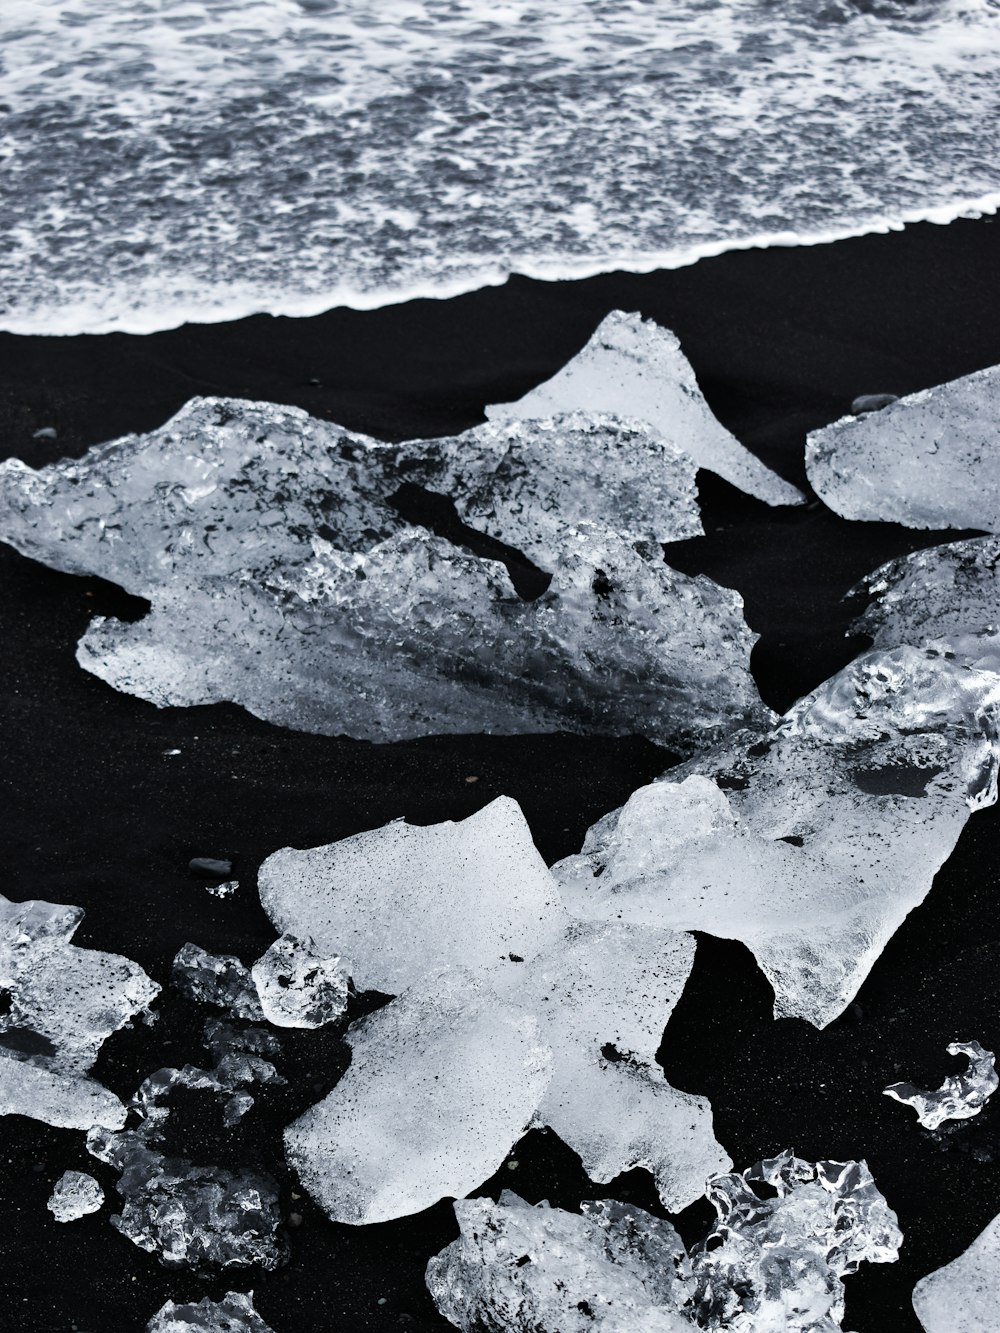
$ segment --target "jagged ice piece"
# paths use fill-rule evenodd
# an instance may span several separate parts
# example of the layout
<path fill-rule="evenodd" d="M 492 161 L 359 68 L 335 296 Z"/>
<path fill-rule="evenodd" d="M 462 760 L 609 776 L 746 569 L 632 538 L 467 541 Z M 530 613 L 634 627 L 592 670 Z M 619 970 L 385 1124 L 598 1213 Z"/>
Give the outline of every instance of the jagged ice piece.
<path fill-rule="evenodd" d="M 949 1055 L 966 1055 L 969 1065 L 963 1073 L 947 1077 L 940 1089 L 933 1091 L 922 1091 L 911 1083 L 903 1082 L 894 1084 L 884 1090 L 885 1095 L 915 1108 L 919 1122 L 923 1127 L 932 1130 L 949 1120 L 964 1120 L 978 1114 L 1000 1084 L 995 1068 L 995 1055 L 974 1041 L 969 1043 L 953 1042 L 946 1048 Z"/>
<path fill-rule="evenodd" d="M 234 955 L 212 955 L 195 944 L 187 943 L 177 952 L 172 965 L 172 982 L 182 993 L 195 1002 L 218 1006 L 235 1018 L 261 1022 L 264 1016 L 250 970 Z"/>
<path fill-rule="evenodd" d="M 913 528 L 978 528 L 995 533 L 1000 527 L 1000 436 L 997 419 L 1000 402 L 1000 367 L 993 367 L 900 399 L 867 416 L 847 417 L 808 435 L 805 464 L 810 482 L 823 502 L 847 519 L 897 522 Z"/>
<path fill-rule="evenodd" d="M 327 957 L 317 951 L 312 939 L 286 934 L 280 937 L 252 967 L 251 974 L 265 1019 L 277 1026 L 313 1029 L 337 1020 L 346 1009 L 348 993 L 348 976 L 338 957 Z"/>
<path fill-rule="evenodd" d="M 99 1210 L 104 1202 L 104 1192 L 98 1181 L 91 1175 L 77 1171 L 68 1170 L 57 1180 L 47 1204 L 48 1208 L 57 1222 L 64 1223 L 76 1220 Z"/>
<path fill-rule="evenodd" d="M 959 1257 L 923 1278 L 915 1285 L 912 1299 L 915 1312 L 926 1333 L 994 1333 L 997 1325 L 997 1292 L 1000 1285 L 1000 1215 L 991 1222 Z"/>
<path fill-rule="evenodd" d="M 146 1333 L 191 1333 L 194 1329 L 200 1333 L 274 1333 L 256 1312 L 253 1303 L 253 1293 L 228 1292 L 221 1301 L 216 1302 L 207 1297 L 196 1303 L 178 1304 L 170 1300 L 156 1313 L 146 1326 Z"/>
<path fill-rule="evenodd" d="M 768 469 L 716 420 L 702 396 L 692 368 L 673 333 L 640 315 L 616 310 L 605 317 L 583 349 L 549 380 L 533 389 L 516 402 L 489 406 L 485 413 L 493 420 L 548 417 L 555 413 L 571 411 L 606 412 L 644 420 L 693 459 L 699 468 L 711 470 L 746 492 L 772 505 L 803 503 L 803 493 Z"/>
<path fill-rule="evenodd" d="M 646 427 L 581 418 L 489 424 L 449 440 L 387 445 L 315 420 L 295 408 L 198 398 L 158 431 L 97 447 L 82 460 L 33 471 L 15 459 L 0 466 L 0 535 L 23 553 L 69 572 L 98 574 L 151 601 L 150 614 L 133 624 L 96 618 L 78 646 L 80 663 L 111 684 L 165 707 L 232 700 L 267 720 L 305 730 L 385 741 L 451 731 L 641 733 L 686 747 L 765 714 L 747 666 L 753 641 L 737 593 L 668 569 L 655 543 L 697 531 L 692 466 Z M 551 568 L 552 583 L 536 600 L 519 599 L 503 566 L 406 524 L 389 500 L 404 482 L 451 488 L 461 515 Z"/>

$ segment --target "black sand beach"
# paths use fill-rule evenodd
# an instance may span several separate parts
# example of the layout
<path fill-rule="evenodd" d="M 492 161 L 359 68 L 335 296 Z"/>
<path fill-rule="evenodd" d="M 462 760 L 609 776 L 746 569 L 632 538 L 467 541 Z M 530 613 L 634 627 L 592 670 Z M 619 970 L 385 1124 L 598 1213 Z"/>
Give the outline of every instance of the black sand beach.
<path fill-rule="evenodd" d="M 295 320 L 265 316 L 138 337 L 0 338 L 0 436 L 3 452 L 39 465 L 127 431 L 154 428 L 196 393 L 284 402 L 385 439 L 450 433 L 481 421 L 484 403 L 514 398 L 564 364 L 610 309 L 638 310 L 676 331 L 716 415 L 781 475 L 801 484 L 804 433 L 843 414 L 857 393 L 913 391 L 1000 362 L 1000 221 L 988 217 L 817 247 L 731 253 L 681 270 L 551 285 L 522 279 L 462 297 Z M 519 800 L 546 860 L 576 851 L 588 825 L 674 761 L 669 753 L 638 739 L 464 737 L 379 746 L 281 731 L 229 706 L 163 711 L 113 691 L 75 665 L 74 644 L 93 614 L 137 616 L 143 605 L 107 584 L 55 574 L 0 547 L 2 638 L 6 670 L 0 766 L 5 815 L 4 894 L 78 904 L 88 909 L 76 942 L 125 952 L 165 984 L 174 952 L 186 941 L 252 961 L 274 937 L 254 892 L 258 862 L 281 845 L 314 846 L 402 816 L 419 824 L 463 817 L 502 793 Z M 859 1333 L 914 1333 L 913 1282 L 962 1251 L 996 1213 L 1000 1194 L 1000 1098 L 958 1133 L 932 1138 L 881 1091 L 900 1077 L 936 1087 L 949 1066 L 943 1049 L 950 1040 L 1000 1041 L 999 817 L 993 809 L 974 816 L 928 898 L 889 944 L 851 1010 L 823 1033 L 797 1020 L 772 1021 L 769 988 L 744 947 L 700 937 L 695 972 L 669 1025 L 660 1057 L 674 1086 L 711 1097 L 718 1136 L 740 1168 L 789 1146 L 806 1159 L 866 1157 L 906 1236 L 899 1264 L 866 1268 L 847 1283 L 847 1328 Z M 210 1283 L 164 1269 L 111 1228 L 105 1213 L 59 1228 L 44 1207 L 53 1183 L 68 1168 L 91 1169 L 79 1135 L 9 1116 L 3 1122 L 6 1169 L 0 1173 L 1 1303 L 20 1333 L 132 1333 L 165 1301 L 253 1287 L 258 1311 L 278 1333 L 445 1328 L 422 1285 L 425 1262 L 455 1234 L 449 1202 L 414 1218 L 361 1230 L 329 1223 L 288 1177 L 282 1181 L 285 1210 L 301 1213 L 288 1266 L 271 1275 L 239 1274 Z M 841 599 L 858 578 L 891 556 L 958 536 L 843 522 L 818 505 L 774 511 L 701 474 L 705 536 L 668 548 L 669 563 L 739 589 L 758 642 L 752 664 L 765 701 L 780 710 L 835 671 L 863 645 L 844 639 L 853 611 Z M 595 1188 L 553 1134 L 533 1132 L 485 1190 L 512 1189 L 565 1206 L 611 1193 L 657 1210 L 651 1179 L 644 1172 Z M 287 1042 L 289 1087 L 262 1090 L 253 1119 L 259 1165 L 276 1170 L 282 1126 L 333 1085 L 349 1055 L 337 1038 L 298 1033 Z M 200 1059 L 198 1015 L 175 1002 L 162 1027 L 121 1033 L 106 1044 L 95 1074 L 125 1098 L 158 1063 Z M 227 902 L 209 896 L 185 868 L 196 855 L 233 856 L 242 888 Z M 225 1150 L 195 1103 L 186 1124 L 212 1162 Z M 708 1216 L 699 1204 L 677 1224 L 692 1238 Z M 56 442 L 31 439 L 44 426 L 58 431 Z"/>

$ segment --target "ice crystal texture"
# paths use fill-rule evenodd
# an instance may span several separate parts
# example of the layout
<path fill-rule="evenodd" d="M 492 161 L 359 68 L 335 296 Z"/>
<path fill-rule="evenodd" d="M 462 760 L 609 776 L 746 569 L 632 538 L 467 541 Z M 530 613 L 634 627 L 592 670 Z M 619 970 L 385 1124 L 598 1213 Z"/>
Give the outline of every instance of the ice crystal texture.
<path fill-rule="evenodd" d="M 905 647 L 864 655 L 796 705 L 770 730 L 740 734 L 646 787 L 589 831 L 582 852 L 553 867 L 569 910 L 585 919 L 702 931 L 746 942 L 775 989 L 775 1015 L 802 1017 L 822 1027 L 844 1010 L 905 915 L 922 901 L 973 809 L 996 801 L 997 679 L 927 651 Z"/>
<path fill-rule="evenodd" d="M 216 1302 L 207 1297 L 196 1303 L 180 1304 L 169 1301 L 155 1314 L 146 1327 L 146 1333 L 274 1333 L 254 1309 L 252 1293 L 227 1292 L 221 1301 Z"/>
<path fill-rule="evenodd" d="M 806 456 L 808 478 L 823 502 L 847 519 L 895 521 L 913 528 L 977 528 L 992 532 L 1000 530 L 1000 454 L 998 450 L 997 410 L 1000 403 L 1000 367 L 993 367 L 909 396 L 866 416 L 844 418 L 809 435 Z"/>
<path fill-rule="evenodd" d="M 120 955 L 77 947 L 70 942 L 84 914 L 81 908 L 31 900 L 17 904 L 0 896 L 0 987 L 9 995 L 9 1007 L 0 1017 L 0 1114 L 22 1114 L 57 1127 L 86 1129 L 95 1124 L 113 1128 L 124 1124 L 126 1111 L 118 1097 L 87 1076 L 105 1040 L 148 1006 L 160 989 L 137 964 Z"/>
<path fill-rule="evenodd" d="M 968 1119 L 978 1114 L 1000 1084 L 995 1068 L 995 1057 L 993 1052 L 985 1050 L 978 1042 L 953 1042 L 947 1047 L 948 1055 L 966 1055 L 969 1067 L 962 1073 L 948 1077 L 939 1090 L 924 1092 L 911 1083 L 903 1082 L 894 1084 L 884 1090 L 886 1095 L 915 1109 L 919 1123 L 925 1128 L 933 1130 L 947 1121 Z"/>
<path fill-rule="evenodd" d="M 395 1000 L 348 1030 L 353 1062 L 332 1092 L 286 1131 L 287 1152 L 310 1192 L 334 1219 L 355 1223 L 383 1220 L 425 1208 L 443 1196 L 465 1194 L 494 1172 L 527 1126 L 550 1125 L 579 1155 L 592 1178 L 603 1182 L 636 1165 L 652 1170 L 666 1206 L 681 1208 L 698 1196 L 707 1177 L 729 1163 L 713 1135 L 708 1101 L 670 1088 L 654 1060 L 664 1027 L 693 964 L 694 942 L 670 929 L 570 920 L 515 802 L 501 797 L 465 821 L 419 828 L 397 823 L 319 849 L 277 852 L 260 867 L 261 901 L 279 929 L 309 934 L 321 953 L 339 951 L 356 985 L 395 994 Z"/>
<path fill-rule="evenodd" d="M 76 1220 L 99 1210 L 104 1202 L 104 1192 L 98 1181 L 88 1174 L 71 1170 L 65 1172 L 56 1183 L 47 1206 L 57 1222 L 64 1223 Z"/>
<path fill-rule="evenodd" d="M 926 1333 L 994 1333 L 997 1326 L 997 1291 L 1000 1284 L 1000 1216 L 996 1216 L 958 1258 L 920 1280 L 913 1290 L 913 1307 Z"/>
<path fill-rule="evenodd" d="M 539 418 L 580 410 L 639 418 L 686 451 L 698 466 L 713 471 L 741 489 L 771 504 L 798 504 L 804 500 L 800 491 L 767 468 L 718 422 L 702 396 L 692 369 L 674 333 L 637 314 L 614 311 L 602 321 L 584 348 L 554 376 L 515 402 L 487 407 L 490 419 Z"/>
<path fill-rule="evenodd" d="M 878 647 L 904 643 L 934 647 L 957 661 L 987 671 L 1000 672 L 1000 538 L 989 536 L 931 547 L 890 562 L 868 575 L 855 591 L 875 599 L 852 628 L 871 636 Z"/>
<path fill-rule="evenodd" d="M 181 947 L 173 962 L 172 979 L 175 986 L 190 999 L 222 1008 L 234 1018 L 261 1022 L 264 1017 L 256 987 L 250 971 L 239 958 L 232 955 L 211 955 L 196 945 L 189 943 Z"/>
<path fill-rule="evenodd" d="M 251 974 L 264 1016 L 269 1022 L 279 1027 L 316 1028 L 337 1020 L 346 1009 L 348 993 L 348 976 L 338 957 L 327 958 L 316 952 L 313 940 L 283 934 L 252 967 Z"/>
<path fill-rule="evenodd" d="M 677 1333 L 696 1328 L 749 1333 L 835 1333 L 844 1314 L 842 1279 L 864 1263 L 895 1261 L 902 1238 L 895 1218 L 863 1162 L 804 1162 L 788 1152 L 739 1174 L 719 1175 L 709 1182 L 708 1193 L 718 1216 L 711 1234 L 688 1254 L 672 1225 L 636 1207 L 611 1201 L 584 1204 L 581 1216 L 525 1202 L 512 1193 L 455 1203 L 461 1235 L 427 1266 L 428 1287 L 441 1313 L 466 1333 L 492 1327 L 516 1333 L 558 1328 L 562 1333 L 630 1333 Z"/>
<path fill-rule="evenodd" d="M 34 471 L 15 459 L 0 466 L 0 536 L 25 554 L 69 572 L 98 574 L 151 601 L 151 612 L 135 624 L 95 619 L 78 648 L 80 663 L 115 686 L 164 706 L 234 700 L 267 720 L 299 729 L 383 740 L 454 731 L 639 733 L 687 747 L 765 713 L 747 667 L 752 643 L 739 596 L 705 578 L 678 574 L 661 561 L 658 542 L 698 531 L 693 464 L 647 425 L 586 417 L 490 423 L 453 439 L 387 445 L 310 418 L 296 408 L 196 398 L 160 430 L 94 448 L 84 459 Z M 504 567 L 404 521 L 390 500 L 404 482 L 450 493 L 461 516 L 549 570 L 552 582 L 534 601 L 518 597 Z"/>

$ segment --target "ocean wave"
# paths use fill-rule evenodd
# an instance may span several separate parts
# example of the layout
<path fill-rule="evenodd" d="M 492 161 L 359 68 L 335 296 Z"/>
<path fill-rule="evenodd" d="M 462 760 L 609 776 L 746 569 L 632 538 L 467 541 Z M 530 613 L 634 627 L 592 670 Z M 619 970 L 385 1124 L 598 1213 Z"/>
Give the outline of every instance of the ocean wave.
<path fill-rule="evenodd" d="M 604 0 L 165 0 L 122 7 L 117 0 L 5 0 L 0 21 L 0 166 L 0 327 L 19 333 L 143 331 L 261 311 L 305 315 L 339 304 L 370 307 L 417 296 L 444 296 L 502 280 L 513 272 L 549 278 L 676 266 L 725 249 L 803 243 L 995 209 L 1000 201 L 1000 8 L 993 0 Z"/>

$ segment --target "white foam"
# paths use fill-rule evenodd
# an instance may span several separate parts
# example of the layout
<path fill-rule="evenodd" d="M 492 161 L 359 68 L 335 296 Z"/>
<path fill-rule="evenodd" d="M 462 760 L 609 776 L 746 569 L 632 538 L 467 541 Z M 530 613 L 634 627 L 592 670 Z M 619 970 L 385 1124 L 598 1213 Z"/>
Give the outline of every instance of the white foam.
<path fill-rule="evenodd" d="M 497 284 L 513 272 L 550 279 L 678 266 L 727 249 L 806 243 L 995 210 L 1000 206 L 999 134 L 990 91 L 1000 73 L 1000 10 L 986 0 L 917 5 L 882 3 L 866 14 L 847 0 L 821 7 L 805 0 L 732 0 L 709 9 L 693 0 L 666 6 L 605 0 L 514 0 L 497 9 L 476 0 L 431 0 L 411 4 L 332 0 L 320 7 L 291 0 L 161 0 L 152 14 L 102 0 L 6 0 L 0 19 L 5 55 L 0 101 L 10 107 L 0 152 L 9 177 L 0 327 L 20 333 L 139 332 L 260 312 L 306 316 L 339 304 L 362 308 Z"/>

